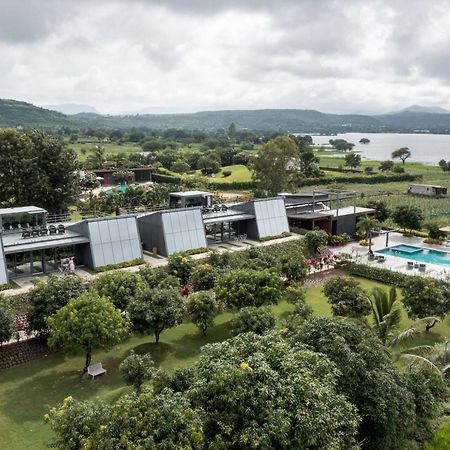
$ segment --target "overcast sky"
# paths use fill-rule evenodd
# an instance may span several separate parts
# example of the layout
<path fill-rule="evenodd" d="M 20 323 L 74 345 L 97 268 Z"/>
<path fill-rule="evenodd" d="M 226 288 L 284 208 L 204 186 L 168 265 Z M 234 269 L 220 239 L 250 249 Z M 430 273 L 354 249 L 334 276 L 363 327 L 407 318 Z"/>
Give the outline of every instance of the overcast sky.
<path fill-rule="evenodd" d="M 39 104 L 78 103 L 91 105 L 105 113 L 132 111 L 147 107 L 170 111 L 191 111 L 211 109 L 307 108 L 330 112 L 385 112 L 413 104 L 434 105 L 450 108 L 450 1 L 432 0 L 241 0 L 0 0 L 0 98 L 11 98 Z"/>

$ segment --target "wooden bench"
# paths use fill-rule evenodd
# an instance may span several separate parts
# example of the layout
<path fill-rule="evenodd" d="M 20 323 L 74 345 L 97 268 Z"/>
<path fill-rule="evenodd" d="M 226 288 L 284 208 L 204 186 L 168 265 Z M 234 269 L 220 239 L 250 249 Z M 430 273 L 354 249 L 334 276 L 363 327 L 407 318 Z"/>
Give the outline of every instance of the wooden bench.
<path fill-rule="evenodd" d="M 87 371 L 88 375 L 91 375 L 93 380 L 95 377 L 95 376 L 103 374 L 107 372 L 102 366 L 102 363 L 97 363 L 89 366 Z"/>

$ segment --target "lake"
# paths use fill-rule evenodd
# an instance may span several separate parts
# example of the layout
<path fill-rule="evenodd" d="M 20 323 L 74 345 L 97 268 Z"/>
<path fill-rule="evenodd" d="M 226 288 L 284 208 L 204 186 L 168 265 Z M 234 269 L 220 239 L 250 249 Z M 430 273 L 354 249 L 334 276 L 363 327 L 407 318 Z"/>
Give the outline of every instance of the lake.
<path fill-rule="evenodd" d="M 346 133 L 333 136 L 312 136 L 313 140 L 316 145 L 321 145 L 328 144 L 330 139 L 344 139 L 355 144 L 354 151 L 361 152 L 362 157 L 366 159 L 377 160 L 386 160 L 391 158 L 392 151 L 402 147 L 408 147 L 413 155 L 407 161 L 430 163 L 436 165 L 441 159 L 450 160 L 450 135 L 422 134 L 405 134 L 383 133 Z M 370 144 L 360 144 L 359 140 L 364 137 L 370 139 Z"/>

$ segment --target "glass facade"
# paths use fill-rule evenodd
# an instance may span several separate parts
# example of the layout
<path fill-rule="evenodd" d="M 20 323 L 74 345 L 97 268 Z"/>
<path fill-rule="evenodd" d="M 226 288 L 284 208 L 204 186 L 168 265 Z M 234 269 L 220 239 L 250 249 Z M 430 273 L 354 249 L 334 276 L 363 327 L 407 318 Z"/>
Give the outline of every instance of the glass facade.
<path fill-rule="evenodd" d="M 283 199 L 267 199 L 269 200 L 254 201 L 254 207 L 255 213 L 259 236 L 259 238 L 263 238 L 267 236 L 273 236 L 278 235 L 284 232 L 289 232 L 289 228 L 284 201 Z"/>
<path fill-rule="evenodd" d="M 200 209 L 185 210 L 176 211 L 162 214 L 162 218 L 164 234 L 166 246 L 166 253 L 170 255 L 173 253 L 206 246 L 206 241 L 204 228 Z"/>
<path fill-rule="evenodd" d="M 115 218 L 95 221 L 88 221 L 89 236 L 93 262 L 94 267 L 98 267 L 115 264 L 142 258 L 142 249 L 136 219 L 135 217 L 113 217 Z"/>

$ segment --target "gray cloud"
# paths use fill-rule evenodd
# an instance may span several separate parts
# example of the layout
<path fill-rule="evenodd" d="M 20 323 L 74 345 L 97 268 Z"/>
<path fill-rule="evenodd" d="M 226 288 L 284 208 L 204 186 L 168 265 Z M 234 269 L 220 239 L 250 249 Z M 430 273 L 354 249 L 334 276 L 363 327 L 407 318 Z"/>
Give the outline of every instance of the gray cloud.
<path fill-rule="evenodd" d="M 356 0 L 279 0 L 216 1 L 210 0 L 77 0 L 0 0 L 0 97 L 15 98 L 41 104 L 72 102 L 90 104 L 105 112 L 126 111 L 148 107 L 158 107 L 188 110 L 228 108 L 262 108 L 267 107 L 314 108 L 336 112 L 384 111 L 414 103 L 435 104 L 449 107 L 450 82 L 450 2 L 446 0 L 370 0 L 363 2 Z"/>

